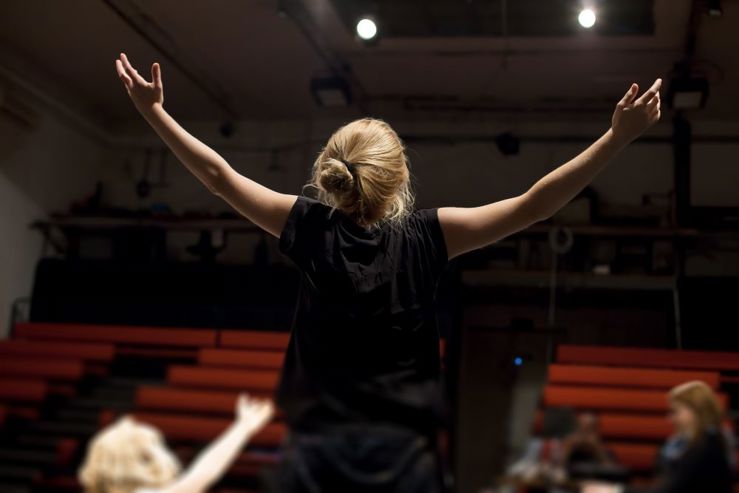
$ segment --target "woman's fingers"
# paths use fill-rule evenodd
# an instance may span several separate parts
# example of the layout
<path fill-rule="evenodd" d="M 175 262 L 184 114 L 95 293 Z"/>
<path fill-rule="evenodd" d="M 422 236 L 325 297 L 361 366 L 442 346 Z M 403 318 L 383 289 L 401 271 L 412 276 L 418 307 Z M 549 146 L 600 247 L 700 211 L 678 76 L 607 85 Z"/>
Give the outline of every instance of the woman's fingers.
<path fill-rule="evenodd" d="M 659 93 L 660 87 L 661 89 L 662 79 L 658 77 L 653 84 L 640 98 L 636 100 L 635 104 L 647 104 L 655 98 Z"/>
<path fill-rule="evenodd" d="M 162 88 L 163 86 L 161 76 L 161 68 L 159 64 L 155 62 L 152 66 L 151 70 L 152 76 L 152 80 L 156 88 Z"/>
<path fill-rule="evenodd" d="M 654 109 L 659 107 L 660 103 L 660 96 L 658 92 L 646 105 L 649 110 L 654 110 Z"/>
<path fill-rule="evenodd" d="M 653 123 L 658 122 L 661 116 L 661 110 L 657 109 L 657 111 L 651 114 L 651 122 Z"/>
<path fill-rule="evenodd" d="M 624 108 L 631 103 L 638 92 L 639 87 L 637 83 L 632 83 L 629 89 L 623 97 L 619 102 L 618 105 L 620 108 Z"/>
<path fill-rule="evenodd" d="M 130 78 L 140 84 L 144 85 L 148 83 L 144 78 L 140 76 L 130 63 L 128 59 L 124 53 L 121 53 L 120 57 L 127 74 L 128 74 Z"/>
<path fill-rule="evenodd" d="M 131 89 L 133 83 L 131 79 L 127 74 L 120 60 L 118 59 L 115 61 L 116 65 L 116 69 L 120 79 L 121 79 L 127 89 Z"/>
<path fill-rule="evenodd" d="M 661 104 L 660 95 L 658 92 L 646 105 L 648 115 L 649 115 L 651 123 L 654 123 L 660 119 L 661 113 Z"/>

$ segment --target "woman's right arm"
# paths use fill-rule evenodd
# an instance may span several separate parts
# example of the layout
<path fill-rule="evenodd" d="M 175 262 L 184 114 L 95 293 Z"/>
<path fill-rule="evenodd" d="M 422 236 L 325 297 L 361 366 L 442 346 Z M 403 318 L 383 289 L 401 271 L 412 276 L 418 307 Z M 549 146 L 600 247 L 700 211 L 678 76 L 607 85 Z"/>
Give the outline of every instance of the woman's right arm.
<path fill-rule="evenodd" d="M 219 480 L 241 451 L 248 440 L 270 421 L 274 411 L 272 401 L 250 398 L 240 395 L 237 404 L 237 418 L 231 426 L 198 455 L 192 464 L 172 485 L 156 490 L 144 490 L 139 493 L 204 493 L 213 484 Z"/>
<path fill-rule="evenodd" d="M 236 172 L 222 156 L 189 133 L 172 118 L 164 109 L 163 85 L 160 65 L 156 62 L 152 66 L 152 82 L 145 80 L 130 63 L 125 54 L 121 53 L 120 57 L 116 61 L 117 72 L 129 96 L 138 110 L 159 136 L 189 171 L 213 193 L 222 198 L 245 217 L 275 237 L 279 237 L 297 196 L 274 191 Z"/>

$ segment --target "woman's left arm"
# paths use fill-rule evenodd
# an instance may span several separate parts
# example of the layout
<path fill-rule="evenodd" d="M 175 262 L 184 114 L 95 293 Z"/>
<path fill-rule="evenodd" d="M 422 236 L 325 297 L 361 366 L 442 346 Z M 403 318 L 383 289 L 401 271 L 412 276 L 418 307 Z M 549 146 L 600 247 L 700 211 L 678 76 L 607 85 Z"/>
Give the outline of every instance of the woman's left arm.
<path fill-rule="evenodd" d="M 483 247 L 551 216 L 571 200 L 592 181 L 621 150 L 640 135 L 660 118 L 660 95 L 661 79 L 657 79 L 649 90 L 637 99 L 638 85 L 633 84 L 618 104 L 613 115 L 611 128 L 586 149 L 539 180 L 527 191 L 519 196 L 476 207 L 439 207 L 438 215 L 445 237 L 449 259 L 468 251 Z"/>

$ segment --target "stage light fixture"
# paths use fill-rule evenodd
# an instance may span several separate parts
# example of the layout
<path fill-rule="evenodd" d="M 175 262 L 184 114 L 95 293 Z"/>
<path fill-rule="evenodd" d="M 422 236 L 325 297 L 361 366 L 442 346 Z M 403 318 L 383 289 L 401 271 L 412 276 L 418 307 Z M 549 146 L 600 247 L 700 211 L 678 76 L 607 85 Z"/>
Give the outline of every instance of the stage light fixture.
<path fill-rule="evenodd" d="M 365 17 L 358 21 L 356 28 L 357 35 L 363 40 L 368 41 L 374 39 L 377 34 L 378 30 L 377 25 L 375 21 L 369 18 Z"/>
<path fill-rule="evenodd" d="M 720 17 L 723 15 L 723 11 L 720 0 L 708 0 L 708 14 L 713 17 Z"/>
<path fill-rule="evenodd" d="M 709 85 L 708 80 L 704 77 L 677 77 L 672 80 L 667 95 L 667 99 L 670 107 L 677 110 L 686 109 L 699 109 L 705 107 L 709 93 Z"/>
<path fill-rule="evenodd" d="M 495 140 L 498 148 L 501 153 L 505 156 L 518 155 L 520 148 L 520 139 L 509 132 L 507 132 L 498 135 Z"/>
<path fill-rule="evenodd" d="M 584 8 L 579 14 L 578 21 L 582 27 L 588 29 L 594 26 L 596 22 L 597 17 L 595 11 L 589 8 Z"/>

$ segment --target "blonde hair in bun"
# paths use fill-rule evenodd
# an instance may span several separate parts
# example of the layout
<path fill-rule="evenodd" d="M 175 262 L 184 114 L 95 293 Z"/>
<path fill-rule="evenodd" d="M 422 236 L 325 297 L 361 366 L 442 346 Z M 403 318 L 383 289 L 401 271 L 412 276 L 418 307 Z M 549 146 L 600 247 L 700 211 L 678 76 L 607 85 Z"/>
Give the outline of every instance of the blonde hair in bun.
<path fill-rule="evenodd" d="M 372 118 L 363 118 L 351 122 L 341 127 L 332 135 L 314 163 L 311 180 L 305 186 L 317 189 L 317 199 L 346 213 L 362 226 L 378 225 L 384 222 L 399 224 L 410 211 L 414 203 L 414 197 L 411 188 L 411 176 L 404 145 L 395 131 L 384 121 Z"/>

